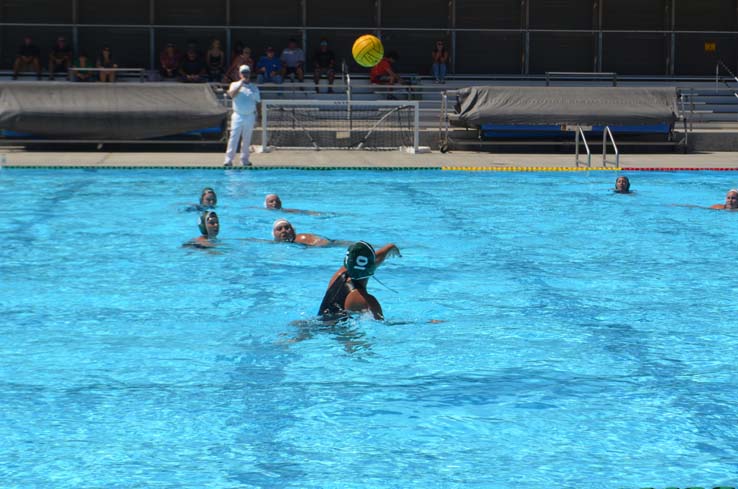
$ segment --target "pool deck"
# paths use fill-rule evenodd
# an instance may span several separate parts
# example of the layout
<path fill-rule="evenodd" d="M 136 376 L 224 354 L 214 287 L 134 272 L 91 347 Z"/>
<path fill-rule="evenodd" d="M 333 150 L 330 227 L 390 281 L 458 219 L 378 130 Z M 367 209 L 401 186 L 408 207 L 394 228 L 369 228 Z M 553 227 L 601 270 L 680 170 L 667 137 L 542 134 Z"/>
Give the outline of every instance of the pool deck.
<path fill-rule="evenodd" d="M 335 168 L 392 169 L 455 169 L 513 171 L 554 171 L 585 170 L 582 166 L 576 168 L 573 154 L 503 154 L 466 151 L 456 151 L 443 154 L 436 151 L 417 155 L 400 152 L 382 151 L 302 151 L 281 150 L 268 153 L 254 153 L 251 158 L 253 169 L 286 168 L 330 169 Z M 2 150 L 3 160 L 0 165 L 13 168 L 69 168 L 73 167 L 98 168 L 222 168 L 223 154 L 218 152 L 79 152 L 27 151 L 7 147 Z M 620 168 L 626 170 L 688 170 L 711 169 L 738 170 L 738 152 L 707 152 L 705 153 L 631 154 L 621 155 Z M 602 170 L 602 155 L 592 155 L 592 169 Z M 606 170 L 618 170 L 610 163 Z"/>

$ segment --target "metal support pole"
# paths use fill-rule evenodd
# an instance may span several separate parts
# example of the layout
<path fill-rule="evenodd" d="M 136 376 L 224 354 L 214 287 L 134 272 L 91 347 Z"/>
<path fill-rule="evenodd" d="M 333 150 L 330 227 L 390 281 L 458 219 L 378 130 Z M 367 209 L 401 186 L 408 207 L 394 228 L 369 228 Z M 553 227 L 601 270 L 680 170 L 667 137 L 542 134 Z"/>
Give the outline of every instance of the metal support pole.
<path fill-rule="evenodd" d="M 522 27 L 524 30 L 524 50 L 523 57 L 524 61 L 522 69 L 523 69 L 523 74 L 525 75 L 529 74 L 530 70 L 530 33 L 529 29 L 530 23 L 530 2 L 527 0 L 522 0 L 524 9 L 523 8 L 524 21 Z"/>
<path fill-rule="evenodd" d="M 447 115 L 447 93 L 445 89 L 441 94 L 441 113 L 439 123 L 439 145 L 442 150 L 445 143 L 447 147 L 448 136 L 447 123 L 448 118 Z"/>
<path fill-rule="evenodd" d="M 606 0 L 599 0 L 598 6 L 598 10 L 597 43 L 597 50 L 595 67 L 595 71 L 601 72 L 603 68 L 603 16 L 604 4 Z"/>
<path fill-rule="evenodd" d="M 262 152 L 266 152 L 268 144 L 268 134 L 267 130 L 268 122 L 268 102 L 264 100 L 261 103 L 261 113 L 262 135 Z"/>
<path fill-rule="evenodd" d="M 414 107 L 414 154 L 417 154 L 419 150 L 419 105 L 416 101 Z"/>
<path fill-rule="evenodd" d="M 156 59 L 156 54 L 155 52 L 156 48 L 155 35 L 155 31 L 154 27 L 149 27 L 149 49 L 150 53 L 149 68 L 152 72 L 157 70 Z M 159 78 L 153 78 L 155 80 Z"/>
<path fill-rule="evenodd" d="M 232 40 L 231 29 L 230 27 L 232 23 L 231 14 L 231 0 L 226 0 L 225 23 L 226 23 L 225 36 L 225 50 L 226 63 L 225 67 L 229 66 L 232 61 Z"/>
<path fill-rule="evenodd" d="M 4 48 L 2 40 L 4 37 L 4 30 L 3 26 L 0 26 L 0 55 L 1 57 L 4 53 L 5 55 L 3 47 Z M 4 0 L 0 0 L 0 13 L 2 13 L 4 9 Z M 0 20 L 5 20 L 1 18 L 0 18 Z"/>
<path fill-rule="evenodd" d="M 308 44 L 307 29 L 307 17 L 308 13 L 307 8 L 307 0 L 301 0 L 301 27 L 302 25 L 301 33 L 302 47 L 304 54 L 309 52 Z M 304 71 L 307 71 L 307 66 L 306 66 Z"/>
<path fill-rule="evenodd" d="M 715 93 L 717 94 L 719 91 L 719 63 L 716 63 L 715 74 Z"/>
<path fill-rule="evenodd" d="M 375 25 L 378 33 L 381 33 L 382 21 L 381 23 L 382 13 L 382 5 L 381 0 L 375 0 L 376 12 L 376 14 Z M 379 37 L 381 40 L 381 36 L 376 36 Z"/>
<path fill-rule="evenodd" d="M 350 141 L 353 129 L 352 106 L 352 99 L 351 76 L 346 70 L 345 77 L 346 86 L 347 106 L 347 115 L 349 130 L 349 139 Z"/>
<path fill-rule="evenodd" d="M 675 63 L 676 45 L 675 22 L 675 12 L 676 0 L 671 0 L 671 19 L 670 21 L 671 39 L 670 56 L 669 75 L 673 76 L 675 72 Z"/>
<path fill-rule="evenodd" d="M 151 70 L 153 71 L 157 70 L 156 57 L 156 43 L 155 36 L 156 34 L 154 26 L 155 24 L 155 0 L 150 0 L 149 3 L 149 37 L 150 61 L 149 65 Z"/>
<path fill-rule="evenodd" d="M 78 25 L 79 22 L 78 17 L 78 0 L 72 0 L 72 24 L 73 22 L 72 31 L 72 46 L 73 52 L 77 57 L 79 54 Z"/>
<path fill-rule="evenodd" d="M 456 72 L 456 54 L 457 38 L 456 25 L 457 21 L 456 16 L 456 9 L 457 5 L 456 0 L 449 0 L 449 7 L 450 10 L 449 15 L 449 22 L 451 29 L 450 49 L 451 65 L 451 71 L 455 76 Z"/>
<path fill-rule="evenodd" d="M 226 37 L 225 44 L 225 54 L 227 61 L 229 67 L 232 60 L 232 52 L 233 48 L 232 33 L 232 29 L 228 26 L 225 33 Z"/>

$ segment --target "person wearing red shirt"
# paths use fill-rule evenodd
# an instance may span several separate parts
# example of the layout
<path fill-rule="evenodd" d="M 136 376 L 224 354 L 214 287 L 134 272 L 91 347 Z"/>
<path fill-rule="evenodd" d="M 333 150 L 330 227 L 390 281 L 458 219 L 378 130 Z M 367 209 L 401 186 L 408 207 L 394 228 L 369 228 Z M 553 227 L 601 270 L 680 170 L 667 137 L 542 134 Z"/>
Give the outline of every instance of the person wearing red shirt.
<path fill-rule="evenodd" d="M 398 60 L 399 56 L 396 52 L 389 52 L 384 56 L 380 62 L 371 69 L 370 74 L 370 81 L 374 84 L 387 84 L 391 85 L 401 83 L 401 78 L 394 72 L 393 67 L 394 63 Z"/>

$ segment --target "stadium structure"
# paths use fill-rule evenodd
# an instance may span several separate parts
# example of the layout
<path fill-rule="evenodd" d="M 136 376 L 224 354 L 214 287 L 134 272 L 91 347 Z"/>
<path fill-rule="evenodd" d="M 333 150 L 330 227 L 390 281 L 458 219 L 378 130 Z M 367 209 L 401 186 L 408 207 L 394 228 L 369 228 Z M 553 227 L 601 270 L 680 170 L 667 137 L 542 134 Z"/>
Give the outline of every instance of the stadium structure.
<path fill-rule="evenodd" d="M 119 3 L 106 0 L 0 0 L 0 63 L 10 67 L 23 35 L 30 34 L 42 49 L 51 47 L 57 35 L 66 35 L 76 49 L 94 53 L 109 44 L 120 64 L 155 69 L 158 55 L 168 41 L 181 45 L 192 40 L 205 47 L 213 37 L 223 40 L 227 53 L 239 40 L 260 54 L 266 46 L 283 47 L 289 37 L 300 39 L 308 56 L 322 38 L 328 39 L 338 58 L 350 60 L 350 46 L 358 33 L 371 32 L 379 34 L 388 48 L 400 52 L 403 71 L 424 74 L 429 72 L 429 53 L 436 39 L 445 39 L 451 49 L 451 74 L 540 74 L 550 71 L 603 71 L 629 75 L 710 75 L 714 70 L 718 58 L 736 72 L 738 21 L 736 0 L 409 0 L 399 1 L 377 0 L 271 0 L 267 2 L 248 0 L 127 0 Z"/>
<path fill-rule="evenodd" d="M 251 47 L 257 58 L 268 45 L 280 51 L 290 38 L 298 39 L 306 53 L 308 66 L 320 40 L 327 39 L 344 72 L 354 76 L 354 100 L 385 98 L 383 92 L 366 88 L 366 70 L 351 60 L 351 44 L 358 35 L 371 32 L 381 38 L 386 49 L 399 52 L 398 70 L 417 86 L 431 79 L 430 52 L 436 40 L 445 40 L 450 52 L 448 86 L 416 89 L 406 97 L 420 102 L 420 124 L 427 129 L 438 117 L 443 92 L 473 85 L 554 85 L 557 74 L 582 74 L 568 83 L 588 85 L 643 84 L 681 87 L 680 111 L 690 113 L 690 130 L 709 124 L 724 129 L 738 120 L 737 77 L 738 0 L 405 0 L 400 2 L 384 0 L 272 0 L 265 2 L 246 0 L 127 0 L 121 3 L 104 0 L 0 0 L 0 60 L 3 74 L 8 78 L 20 42 L 28 34 L 42 50 L 42 67 L 47 65 L 46 57 L 57 37 L 65 35 L 76 52 L 98 53 L 103 46 L 110 46 L 119 66 L 142 69 L 149 80 L 157 70 L 159 54 L 170 41 L 181 47 L 194 45 L 204 52 L 212 39 L 221 39 L 229 62 L 233 48 L 240 43 Z M 345 78 L 337 84 L 338 99 L 346 92 Z M 734 143 L 722 138 L 725 149 L 733 149 Z M 277 94 L 289 100 L 291 92 Z M 305 84 L 311 84 L 309 67 Z"/>

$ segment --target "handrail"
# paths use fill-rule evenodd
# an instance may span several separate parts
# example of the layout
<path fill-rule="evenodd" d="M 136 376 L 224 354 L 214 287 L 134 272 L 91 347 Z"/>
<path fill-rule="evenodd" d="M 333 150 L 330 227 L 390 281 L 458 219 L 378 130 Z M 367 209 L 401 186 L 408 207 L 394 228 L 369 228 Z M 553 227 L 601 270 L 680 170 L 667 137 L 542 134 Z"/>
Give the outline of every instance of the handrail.
<path fill-rule="evenodd" d="M 441 108 L 439 116 L 439 148 L 443 154 L 448 151 L 449 133 L 448 109 L 447 102 L 448 95 L 446 90 L 441 91 Z"/>
<path fill-rule="evenodd" d="M 347 64 L 344 58 L 341 62 L 341 68 L 342 78 L 346 86 L 347 110 L 347 118 L 349 129 L 349 134 L 351 134 L 353 130 L 352 103 L 351 105 L 352 93 L 351 76 L 347 68 Z"/>
<path fill-rule="evenodd" d="M 681 90 L 679 98 L 681 110 L 681 116 L 683 124 L 685 137 L 684 137 L 686 145 L 689 131 L 693 129 L 693 125 L 694 113 L 695 107 L 693 98 L 689 96 L 689 100 L 690 108 L 689 117 L 687 117 L 685 102 L 686 97 L 684 91 Z"/>
<path fill-rule="evenodd" d="M 727 66 L 722 60 L 718 60 L 716 64 L 715 82 L 715 86 L 716 94 L 719 90 L 719 76 L 721 67 L 731 75 L 736 82 L 738 82 L 738 78 Z M 738 99 L 738 94 L 734 90 L 734 94 Z M 726 85 L 727 87 L 727 82 Z"/>
<path fill-rule="evenodd" d="M 613 86 L 617 86 L 617 73 L 613 72 L 545 72 L 545 82 L 546 86 L 550 86 L 550 80 L 552 76 L 567 76 L 571 78 L 612 78 L 612 82 Z"/>
<path fill-rule="evenodd" d="M 613 135 L 609 126 L 605 126 L 603 133 L 603 142 L 602 146 L 603 150 L 603 167 L 607 167 L 607 150 L 608 138 L 610 141 L 614 149 L 615 159 L 615 164 L 616 168 L 620 168 L 620 155 L 619 150 L 614 139 Z"/>
<path fill-rule="evenodd" d="M 144 82 L 146 70 L 143 68 L 115 68 L 93 67 L 69 67 L 68 69 L 69 73 L 77 71 L 96 72 L 108 71 L 117 72 L 127 72 L 138 73 L 140 78 L 140 82 Z"/>
<path fill-rule="evenodd" d="M 591 152 L 589 147 L 583 130 L 581 126 L 577 125 L 576 127 L 575 144 L 575 166 L 578 167 L 580 163 L 579 158 L 580 136 L 584 144 L 587 155 L 587 167 L 591 167 Z"/>

